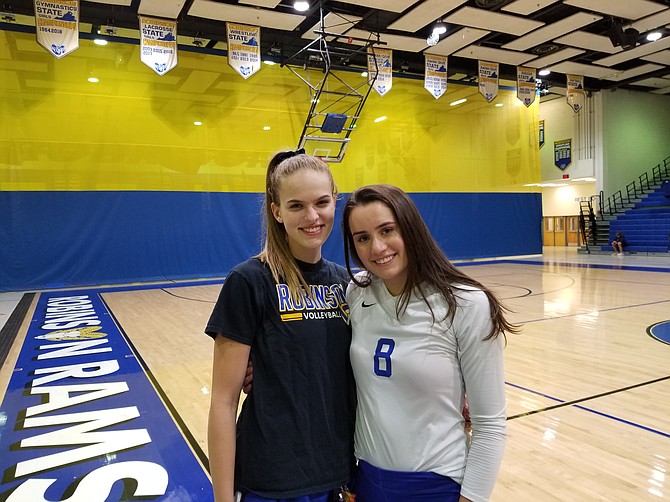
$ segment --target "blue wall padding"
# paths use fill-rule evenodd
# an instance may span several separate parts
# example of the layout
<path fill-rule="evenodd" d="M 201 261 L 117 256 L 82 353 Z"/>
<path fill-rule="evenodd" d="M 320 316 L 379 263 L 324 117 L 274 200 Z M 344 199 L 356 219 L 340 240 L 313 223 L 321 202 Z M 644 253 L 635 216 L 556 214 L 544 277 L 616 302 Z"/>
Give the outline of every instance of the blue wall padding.
<path fill-rule="evenodd" d="M 0 291 L 21 291 L 79 286 L 221 277 L 235 264 L 258 252 L 261 244 L 260 218 L 262 197 L 259 193 L 233 193 L 110 191 L 62 192 L 0 191 Z M 451 260 L 462 259 L 537 254 L 542 252 L 541 229 L 541 195 L 516 193 L 419 193 L 412 195 L 433 234 Z M 342 241 L 339 220 L 346 193 L 339 202 L 336 227 L 323 252 L 327 258 L 343 263 Z"/>

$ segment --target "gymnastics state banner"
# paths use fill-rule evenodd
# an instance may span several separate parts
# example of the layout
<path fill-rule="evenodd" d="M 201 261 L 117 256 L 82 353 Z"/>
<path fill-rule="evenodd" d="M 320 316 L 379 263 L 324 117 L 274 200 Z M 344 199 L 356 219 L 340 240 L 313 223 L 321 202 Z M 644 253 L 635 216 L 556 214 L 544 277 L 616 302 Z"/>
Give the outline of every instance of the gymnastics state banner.
<path fill-rule="evenodd" d="M 499 84 L 499 64 L 491 62 L 478 61 L 478 81 L 479 91 L 489 103 L 493 101 L 498 94 Z"/>
<path fill-rule="evenodd" d="M 228 63 L 235 71 L 245 79 L 257 72 L 260 68 L 261 61 L 260 56 L 260 27 L 243 25 L 242 24 L 226 23 L 227 31 L 228 55 Z"/>
<path fill-rule="evenodd" d="M 430 92 L 437 100 L 446 93 L 447 85 L 447 57 L 425 54 L 425 67 L 424 88 Z"/>
<path fill-rule="evenodd" d="M 523 102 L 526 107 L 529 107 L 534 101 L 537 93 L 536 86 L 536 70 L 532 68 L 517 67 L 517 98 Z"/>
<path fill-rule="evenodd" d="M 568 74 L 567 77 L 567 93 L 566 91 L 567 102 L 574 112 L 579 112 L 585 103 L 584 78 L 583 76 L 572 75 Z"/>
<path fill-rule="evenodd" d="M 141 50 L 141 61 L 161 76 L 168 72 L 176 66 L 178 62 L 177 39 L 177 22 L 174 20 L 159 19 L 140 16 Z"/>
<path fill-rule="evenodd" d="M 383 96 L 391 90 L 392 86 L 392 50 L 388 49 L 368 49 L 367 55 L 368 65 L 368 82 L 380 96 Z"/>
<path fill-rule="evenodd" d="M 34 0 L 34 4 L 36 31 L 36 39 L 39 45 L 59 59 L 79 48 L 79 0 L 54 0 L 50 1 Z"/>
<path fill-rule="evenodd" d="M 41 294 L 0 409 L 0 465 L 3 475 L 0 485 L 0 498 L 6 502 L 41 502 L 61 500 L 71 502 L 105 502 L 109 500 L 148 500 L 213 502 L 211 481 L 184 438 L 98 294 L 90 291 L 57 291 Z"/>

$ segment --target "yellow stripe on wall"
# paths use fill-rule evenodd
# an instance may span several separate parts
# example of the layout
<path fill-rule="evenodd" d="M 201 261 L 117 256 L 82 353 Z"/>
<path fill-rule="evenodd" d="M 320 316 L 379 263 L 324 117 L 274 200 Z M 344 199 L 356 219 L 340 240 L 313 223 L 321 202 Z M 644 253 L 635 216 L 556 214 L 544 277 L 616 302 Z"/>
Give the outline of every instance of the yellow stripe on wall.
<path fill-rule="evenodd" d="M 229 68 L 225 56 L 180 51 L 178 66 L 161 78 L 140 62 L 138 45 L 113 43 L 101 47 L 82 39 L 78 50 L 58 61 L 38 46 L 33 35 L 0 30 L 0 190 L 129 190 L 263 192 L 266 162 L 277 150 L 296 147 L 310 106 L 309 87 L 284 67 L 267 65 L 246 81 Z M 371 92 L 342 163 L 331 165 L 340 190 L 346 192 L 366 183 L 393 183 L 413 192 L 470 191 L 519 191 L 524 183 L 537 182 L 541 173 L 537 140 L 538 102 L 527 109 L 516 98 L 516 92 L 502 90 L 494 103 L 488 104 L 475 87 L 449 83 L 447 94 L 437 101 L 423 88 L 423 80 L 394 78 L 393 89 L 383 98 Z M 343 80 L 360 85 L 360 73 L 338 73 Z M 464 96 L 469 100 L 463 105 L 450 108 L 449 103 Z M 88 83 L 88 77 L 98 77 L 99 83 Z M 373 119 L 385 115 L 387 120 L 375 123 Z"/>

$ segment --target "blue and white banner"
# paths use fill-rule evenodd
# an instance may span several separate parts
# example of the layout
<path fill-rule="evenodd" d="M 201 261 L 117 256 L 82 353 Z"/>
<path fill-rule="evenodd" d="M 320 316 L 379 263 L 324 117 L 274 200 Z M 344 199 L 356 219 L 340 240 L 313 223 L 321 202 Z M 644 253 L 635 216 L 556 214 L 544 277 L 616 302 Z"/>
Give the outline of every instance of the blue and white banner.
<path fill-rule="evenodd" d="M 559 169 L 564 170 L 571 164 L 571 139 L 565 139 L 567 140 L 555 141 L 554 144 L 554 160 L 555 164 Z"/>
<path fill-rule="evenodd" d="M 584 77 L 582 76 L 567 74 L 567 88 L 566 92 L 567 102 L 574 112 L 579 112 L 584 105 L 586 96 L 584 88 Z"/>
<path fill-rule="evenodd" d="M 380 49 L 368 49 L 367 55 L 368 65 L 368 81 L 379 95 L 383 96 L 391 90 L 392 86 L 392 50 L 388 49 Z"/>
<path fill-rule="evenodd" d="M 499 88 L 499 64 L 497 63 L 482 61 L 478 61 L 478 84 L 480 93 L 490 104 L 497 96 Z"/>
<path fill-rule="evenodd" d="M 240 75 L 245 79 L 248 78 L 259 70 L 261 65 L 260 48 L 260 27 L 243 25 L 242 24 L 226 23 L 227 29 L 228 59 L 229 65 Z"/>
<path fill-rule="evenodd" d="M 141 61 L 161 76 L 168 72 L 176 66 L 178 62 L 177 37 L 177 22 L 173 20 L 158 19 L 140 16 L 141 52 Z"/>
<path fill-rule="evenodd" d="M 529 107 L 534 101 L 537 93 L 536 84 L 536 70 L 532 68 L 517 67 L 517 98 L 523 102 L 526 107 Z"/>
<path fill-rule="evenodd" d="M 430 92 L 432 96 L 438 99 L 446 93 L 447 85 L 447 57 L 425 54 L 425 67 L 424 88 Z"/>
<path fill-rule="evenodd" d="M 4 502 L 41 502 L 61 500 L 71 502 L 99 502 L 134 499 L 189 502 L 213 500 L 211 482 L 169 414 L 130 347 L 120 332 L 98 295 L 88 292 L 61 291 L 41 294 L 31 323 L 0 409 L 0 468 L 4 474 L 0 486 Z"/>
<path fill-rule="evenodd" d="M 59 59 L 79 48 L 79 0 L 54 0 L 50 1 L 34 0 L 35 21 L 36 29 L 36 37 L 38 44 Z"/>

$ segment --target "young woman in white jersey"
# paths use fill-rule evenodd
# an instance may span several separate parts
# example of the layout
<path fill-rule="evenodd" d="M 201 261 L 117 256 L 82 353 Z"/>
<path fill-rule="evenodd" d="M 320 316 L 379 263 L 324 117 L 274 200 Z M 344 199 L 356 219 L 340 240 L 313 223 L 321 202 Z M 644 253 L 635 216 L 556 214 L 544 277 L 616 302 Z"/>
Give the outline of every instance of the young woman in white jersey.
<path fill-rule="evenodd" d="M 209 463 L 216 502 L 329 502 L 339 495 L 339 488 L 349 481 L 353 464 L 353 419 L 355 392 L 348 356 L 351 337 L 344 294 L 348 276 L 345 268 L 322 258 L 322 247 L 333 227 L 337 191 L 329 167 L 320 159 L 305 155 L 304 151 L 279 153 L 269 164 L 266 179 L 265 210 L 266 245 L 260 254 L 234 267 L 227 276 L 205 331 L 214 339 L 212 386 L 208 430 Z M 246 399 L 236 424 L 237 409 L 248 361 L 253 364 L 253 387 Z"/>
<path fill-rule="evenodd" d="M 354 488 L 357 502 L 426 502 L 487 501 L 491 495 L 502 458 L 506 436 L 506 417 L 502 351 L 506 332 L 515 332 L 516 328 L 505 320 L 502 305 L 486 287 L 461 272 L 449 262 L 431 235 L 410 197 L 396 186 L 372 185 L 354 191 L 345 206 L 342 225 L 345 242 L 345 260 L 352 280 L 346 292 L 353 332 L 350 355 L 356 381 L 358 400 L 355 431 L 355 454 L 359 461 Z M 472 432 L 470 443 L 464 424 L 463 408 L 467 392 Z M 352 269 L 353 263 L 364 270 L 354 275 Z"/>

